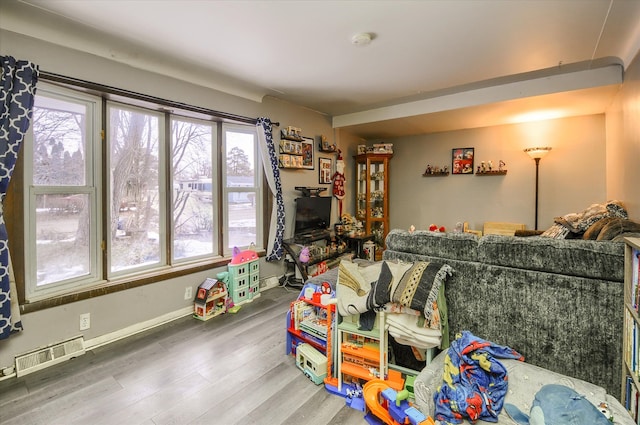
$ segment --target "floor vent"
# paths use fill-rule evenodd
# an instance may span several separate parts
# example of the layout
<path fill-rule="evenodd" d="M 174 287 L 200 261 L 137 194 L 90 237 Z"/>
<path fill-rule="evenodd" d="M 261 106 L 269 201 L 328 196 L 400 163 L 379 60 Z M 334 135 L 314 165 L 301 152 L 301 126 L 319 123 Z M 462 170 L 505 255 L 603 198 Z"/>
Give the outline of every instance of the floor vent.
<path fill-rule="evenodd" d="M 37 371 L 85 353 L 83 336 L 79 336 L 65 341 L 18 356 L 15 359 L 16 372 L 18 377 Z"/>

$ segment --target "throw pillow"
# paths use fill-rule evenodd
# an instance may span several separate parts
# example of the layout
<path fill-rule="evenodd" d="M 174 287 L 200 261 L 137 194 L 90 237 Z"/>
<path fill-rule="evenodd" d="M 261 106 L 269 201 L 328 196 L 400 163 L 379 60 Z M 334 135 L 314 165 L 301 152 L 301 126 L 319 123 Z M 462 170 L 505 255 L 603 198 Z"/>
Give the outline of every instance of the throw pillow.
<path fill-rule="evenodd" d="M 617 236 L 623 234 L 623 233 L 640 232 L 640 223 L 633 222 L 633 221 L 621 218 L 618 218 L 611 221 L 603 227 L 599 234 L 597 238 L 598 241 L 604 241 L 611 240 Z"/>
<path fill-rule="evenodd" d="M 588 228 L 585 232 L 583 236 L 583 240 L 596 240 L 602 229 L 606 225 L 612 221 L 618 219 L 614 217 L 604 217 L 597 221 Z"/>

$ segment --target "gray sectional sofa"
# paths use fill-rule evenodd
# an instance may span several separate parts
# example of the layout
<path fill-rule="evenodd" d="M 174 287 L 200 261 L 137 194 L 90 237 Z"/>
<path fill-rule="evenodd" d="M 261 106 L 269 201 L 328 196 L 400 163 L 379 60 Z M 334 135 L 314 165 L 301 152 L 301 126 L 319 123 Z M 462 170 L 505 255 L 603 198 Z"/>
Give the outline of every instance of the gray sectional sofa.
<path fill-rule="evenodd" d="M 449 335 L 452 341 L 456 333 L 467 330 L 484 339 L 514 348 L 525 356 L 525 361 L 561 374 L 581 379 L 603 387 L 608 393 L 620 399 L 623 311 L 624 243 L 619 242 L 574 239 L 560 240 L 538 236 L 520 237 L 489 235 L 481 237 L 467 233 L 438 233 L 426 231 L 409 232 L 401 230 L 392 230 L 387 237 L 383 260 L 418 261 L 435 261 L 448 264 L 456 270 L 446 283 L 445 292 L 448 310 Z"/>

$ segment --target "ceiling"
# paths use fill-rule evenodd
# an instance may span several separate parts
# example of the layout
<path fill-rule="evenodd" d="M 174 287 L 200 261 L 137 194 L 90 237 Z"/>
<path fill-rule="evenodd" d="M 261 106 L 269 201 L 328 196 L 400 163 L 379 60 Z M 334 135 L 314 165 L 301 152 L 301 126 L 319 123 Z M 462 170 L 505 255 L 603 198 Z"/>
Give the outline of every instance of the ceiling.
<path fill-rule="evenodd" d="M 620 86 L 623 70 L 640 50 L 640 0 L 501 0 L 327 1 L 104 0 L 3 0 L 0 6 L 0 27 L 142 68 L 257 101 L 272 96 L 331 116 L 335 127 L 344 128 L 365 140 L 513 122 L 515 113 L 522 114 L 536 108 L 552 109 L 563 116 L 602 113 Z M 352 36 L 366 31 L 373 38 L 369 45 L 352 44 Z"/>

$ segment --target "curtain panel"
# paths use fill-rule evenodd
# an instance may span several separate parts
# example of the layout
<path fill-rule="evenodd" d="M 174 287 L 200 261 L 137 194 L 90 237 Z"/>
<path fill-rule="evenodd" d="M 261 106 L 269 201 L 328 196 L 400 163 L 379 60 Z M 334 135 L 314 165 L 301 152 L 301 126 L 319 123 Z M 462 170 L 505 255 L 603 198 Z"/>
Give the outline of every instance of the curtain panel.
<path fill-rule="evenodd" d="M 265 174 L 270 190 L 276 201 L 273 205 L 271 215 L 269 230 L 269 238 L 267 247 L 271 249 L 266 258 L 267 261 L 280 260 L 283 256 L 283 247 L 282 243 L 283 239 L 285 224 L 285 210 L 277 155 L 274 144 L 272 134 L 272 123 L 269 118 L 259 117 L 256 122 L 258 139 Z"/>
<path fill-rule="evenodd" d="M 16 59 L 10 56 L 0 56 L 0 62 L 2 69 L 0 77 L 0 223 L 0 339 L 7 339 L 12 333 L 22 330 L 15 282 L 11 265 L 8 243 L 8 236 L 4 218 L 3 207 L 8 187 L 23 140 L 31 122 L 33 110 L 35 90 L 39 72 L 38 66 L 30 62 Z"/>

